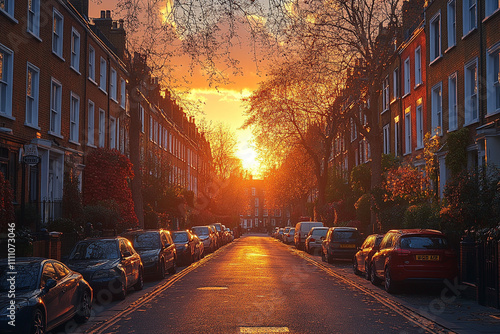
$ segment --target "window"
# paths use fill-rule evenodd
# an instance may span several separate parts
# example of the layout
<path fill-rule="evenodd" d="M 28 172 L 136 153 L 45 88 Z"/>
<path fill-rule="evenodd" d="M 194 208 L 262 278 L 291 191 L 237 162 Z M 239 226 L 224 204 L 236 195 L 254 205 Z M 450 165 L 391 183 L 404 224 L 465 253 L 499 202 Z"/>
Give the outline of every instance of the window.
<path fill-rule="evenodd" d="M 399 96 L 399 83 L 398 85 L 399 77 L 399 68 L 396 68 L 393 72 L 393 100 L 396 100 Z"/>
<path fill-rule="evenodd" d="M 88 64 L 89 79 L 90 79 L 95 82 L 95 51 L 93 47 L 89 45 L 89 66 Z"/>
<path fill-rule="evenodd" d="M 500 51 L 500 43 L 498 43 L 491 48 L 487 50 L 487 57 L 486 61 L 487 75 L 486 79 L 487 81 L 487 114 L 490 115 L 494 113 L 500 112 L 500 69 L 500 59 L 499 55 Z"/>
<path fill-rule="evenodd" d="M 28 0 L 27 26 L 27 31 L 37 37 L 39 37 L 40 33 L 40 0 Z"/>
<path fill-rule="evenodd" d="M 105 111 L 101 109 L 99 111 L 99 147 L 104 147 L 105 145 Z"/>
<path fill-rule="evenodd" d="M 51 87 L 51 101 L 50 124 L 50 129 L 49 133 L 54 135 L 61 136 L 61 112 L 62 90 L 62 85 L 56 80 L 52 78 Z"/>
<path fill-rule="evenodd" d="M 394 118 L 395 126 L 394 131 L 395 139 L 394 137 L 395 149 L 395 156 L 398 156 L 399 154 L 399 143 L 400 127 L 400 123 L 399 116 L 397 116 Z"/>
<path fill-rule="evenodd" d="M 12 104 L 13 82 L 13 51 L 7 48 L 0 44 L 0 115 L 3 116 L 12 117 Z"/>
<path fill-rule="evenodd" d="M 139 105 L 140 112 L 139 115 L 141 123 L 141 130 L 143 134 L 145 131 L 145 122 L 144 124 L 145 114 L 144 109 L 142 105 Z"/>
<path fill-rule="evenodd" d="M 432 134 L 442 135 L 442 82 L 432 88 L 431 93 L 431 120 Z"/>
<path fill-rule="evenodd" d="M 441 56 L 441 17 L 439 12 L 431 19 L 430 24 L 430 60 L 431 62 L 435 60 Z"/>
<path fill-rule="evenodd" d="M 404 62 L 404 95 L 406 95 L 410 93 L 410 89 L 411 85 L 410 86 L 411 80 L 410 65 L 410 61 L 409 56 Z"/>
<path fill-rule="evenodd" d="M 457 97 L 458 99 L 457 92 L 457 73 L 450 75 L 448 82 L 448 90 L 449 90 L 448 94 L 449 116 L 449 130 L 452 131 L 458 129 L 458 114 L 457 103 L 458 105 Z"/>
<path fill-rule="evenodd" d="M 357 127 L 355 122 L 354 119 L 351 118 L 350 120 L 351 130 L 350 134 L 351 136 L 351 142 L 357 139 Z"/>
<path fill-rule="evenodd" d="M 94 123 L 95 115 L 95 106 L 93 102 L 94 101 L 89 100 L 88 103 L 88 145 L 93 147 L 94 143 L 94 135 L 95 121 Z"/>
<path fill-rule="evenodd" d="M 477 0 L 463 0 L 463 35 L 465 36 L 477 27 Z"/>
<path fill-rule="evenodd" d="M 111 99 L 117 102 L 117 74 L 116 70 L 112 67 L 111 66 L 110 79 L 110 95 Z"/>
<path fill-rule="evenodd" d="M 14 17 L 14 0 L 0 0 L 0 11 L 6 14 L 12 18 Z"/>
<path fill-rule="evenodd" d="M 32 64 L 28 63 L 27 68 L 26 98 L 26 115 L 25 124 L 34 127 L 38 127 L 38 115 L 39 93 L 39 76 L 40 70 Z"/>
<path fill-rule="evenodd" d="M 447 6 L 447 21 L 448 43 L 448 48 L 450 48 L 456 45 L 456 1 L 454 0 L 449 0 Z"/>
<path fill-rule="evenodd" d="M 255 208 L 255 216 L 259 216 L 259 209 L 257 208 Z"/>
<path fill-rule="evenodd" d="M 382 96 L 383 108 L 383 112 L 387 111 L 389 108 L 389 79 L 390 78 L 386 77 L 383 82 Z"/>
<path fill-rule="evenodd" d="M 153 141 L 154 130 L 153 123 L 153 118 L 151 115 L 149 119 L 150 120 L 149 125 L 149 140 Z"/>
<path fill-rule="evenodd" d="M 78 143 L 79 137 L 79 119 L 80 101 L 79 97 L 75 94 L 71 92 L 70 111 L 70 141 L 77 143 Z"/>
<path fill-rule="evenodd" d="M 63 53 L 63 17 L 54 7 L 53 12 L 53 18 L 52 41 L 52 52 L 61 58 L 63 57 L 62 51 Z"/>
<path fill-rule="evenodd" d="M 411 109 L 409 106 L 405 111 L 405 154 L 407 154 L 411 153 L 412 149 L 411 142 Z"/>
<path fill-rule="evenodd" d="M 485 12 L 486 16 L 488 16 L 492 15 L 495 11 L 499 9 L 500 5 L 500 0 L 486 0 L 486 5 Z"/>
<path fill-rule="evenodd" d="M 251 192 L 252 196 L 256 196 L 256 188 L 251 188 Z"/>
<path fill-rule="evenodd" d="M 120 106 L 125 109 L 126 105 L 126 83 L 125 79 L 121 78 L 120 79 Z"/>
<path fill-rule="evenodd" d="M 99 86 L 102 91 L 106 92 L 106 88 L 107 72 L 107 64 L 105 59 L 101 57 L 100 60 L 100 79 Z"/>
<path fill-rule="evenodd" d="M 467 64 L 464 69 L 464 73 L 465 103 L 464 107 L 465 111 L 465 124 L 467 125 L 472 123 L 478 121 L 478 91 L 477 62 L 477 58 Z"/>
<path fill-rule="evenodd" d="M 416 113 L 416 140 L 417 140 L 416 144 L 416 148 L 418 149 L 423 148 L 424 144 L 423 141 L 424 137 L 423 118 L 423 106 L 421 101 L 417 104 Z"/>
<path fill-rule="evenodd" d="M 116 120 L 114 117 L 110 117 L 109 124 L 109 131 L 110 139 L 109 137 L 110 143 L 109 142 L 110 149 L 116 149 Z"/>
<path fill-rule="evenodd" d="M 383 127 L 383 141 L 384 139 L 383 146 L 384 154 L 390 154 L 390 124 L 388 124 Z"/>
<path fill-rule="evenodd" d="M 421 48 L 420 46 L 416 48 L 415 53 L 415 86 L 417 86 L 423 83 L 422 72 L 422 61 L 421 52 Z"/>
<path fill-rule="evenodd" d="M 80 35 L 73 27 L 71 37 L 71 66 L 75 71 L 79 73 L 80 71 Z"/>

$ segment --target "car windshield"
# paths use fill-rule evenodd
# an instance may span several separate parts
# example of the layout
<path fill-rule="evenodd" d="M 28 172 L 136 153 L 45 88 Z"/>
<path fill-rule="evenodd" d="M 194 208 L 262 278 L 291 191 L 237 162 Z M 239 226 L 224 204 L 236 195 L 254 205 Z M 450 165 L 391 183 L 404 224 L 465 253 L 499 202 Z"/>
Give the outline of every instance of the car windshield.
<path fill-rule="evenodd" d="M 95 240 L 93 241 L 83 241 L 78 243 L 73 250 L 69 258 L 71 260 L 95 260 L 112 259 L 116 259 L 120 257 L 118 249 L 118 243 L 114 240 Z"/>
<path fill-rule="evenodd" d="M 157 232 L 144 232 L 146 233 L 142 233 L 133 235 L 132 241 L 133 245 L 136 250 L 151 250 L 158 249 L 160 248 L 160 244 L 159 233 Z"/>
<path fill-rule="evenodd" d="M 312 231 L 312 235 L 317 236 L 326 236 L 326 235 L 328 231 L 328 229 L 315 229 Z"/>
<path fill-rule="evenodd" d="M 183 243 L 188 242 L 188 236 L 186 232 L 177 232 L 173 233 L 173 239 L 174 243 Z"/>
<path fill-rule="evenodd" d="M 290 234 L 288 235 L 294 235 L 295 231 L 295 229 L 290 229 L 288 233 Z"/>
<path fill-rule="evenodd" d="M 445 249 L 449 248 L 447 239 L 443 237 L 439 236 L 408 236 L 406 237 L 402 237 L 400 243 L 402 249 Z"/>
<path fill-rule="evenodd" d="M 194 234 L 199 235 L 209 235 L 209 231 L 208 227 L 193 227 L 192 229 Z"/>
<path fill-rule="evenodd" d="M 40 262 L 17 262 L 15 265 L 15 287 L 16 291 L 27 290 L 32 290 L 36 289 L 39 283 L 38 277 L 40 269 Z M 10 287 L 10 282 L 8 280 L 12 275 L 7 262 L 3 262 L 0 266 L 0 292 L 5 292 L 9 291 Z"/>
<path fill-rule="evenodd" d="M 358 232 L 356 231 L 334 231 L 334 239 L 338 240 L 342 240 L 353 239 L 357 238 L 358 234 Z"/>
<path fill-rule="evenodd" d="M 215 225 L 216 229 L 218 232 L 221 231 L 221 227 L 219 225 Z"/>

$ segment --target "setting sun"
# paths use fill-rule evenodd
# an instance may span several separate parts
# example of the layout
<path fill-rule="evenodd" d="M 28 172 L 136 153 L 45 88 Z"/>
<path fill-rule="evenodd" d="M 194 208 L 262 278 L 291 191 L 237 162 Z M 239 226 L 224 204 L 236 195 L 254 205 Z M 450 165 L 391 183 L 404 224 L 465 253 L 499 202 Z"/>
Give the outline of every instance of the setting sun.
<path fill-rule="evenodd" d="M 257 153 L 254 148 L 249 141 L 245 141 L 244 139 L 241 139 L 238 146 L 238 150 L 236 154 L 239 159 L 241 159 L 243 168 L 248 171 L 254 176 L 260 176 L 261 172 L 261 167 L 259 162 L 257 158 Z"/>

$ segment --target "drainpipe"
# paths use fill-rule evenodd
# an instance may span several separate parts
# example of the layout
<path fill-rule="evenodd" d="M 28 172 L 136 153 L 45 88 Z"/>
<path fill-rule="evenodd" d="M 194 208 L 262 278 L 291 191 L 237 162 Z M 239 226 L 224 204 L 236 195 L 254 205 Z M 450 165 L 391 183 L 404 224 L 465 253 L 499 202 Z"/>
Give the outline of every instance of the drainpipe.
<path fill-rule="evenodd" d="M 484 62 L 485 56 L 484 44 L 483 39 L 484 35 L 483 26 L 483 15 L 485 8 L 484 1 L 477 1 L 478 30 L 479 36 L 479 49 L 478 74 L 478 85 L 479 95 L 478 108 L 479 126 L 484 125 L 486 112 L 483 109 L 485 103 L 484 102 L 486 99 L 486 90 L 485 77 L 483 77 Z"/>

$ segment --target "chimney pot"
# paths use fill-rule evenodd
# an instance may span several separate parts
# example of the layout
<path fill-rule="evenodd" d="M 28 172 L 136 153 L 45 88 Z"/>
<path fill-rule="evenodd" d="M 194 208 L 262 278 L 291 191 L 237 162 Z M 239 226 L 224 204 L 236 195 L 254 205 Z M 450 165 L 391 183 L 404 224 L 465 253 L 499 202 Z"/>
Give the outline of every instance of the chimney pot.
<path fill-rule="evenodd" d="M 106 10 L 106 18 L 111 18 L 111 11 L 110 10 Z"/>
<path fill-rule="evenodd" d="M 101 18 L 105 18 L 105 13 L 107 13 L 103 10 L 101 10 Z"/>
<path fill-rule="evenodd" d="M 113 21 L 112 26 L 113 29 L 117 29 L 117 22 L 115 21 Z"/>

